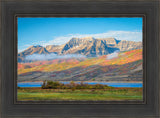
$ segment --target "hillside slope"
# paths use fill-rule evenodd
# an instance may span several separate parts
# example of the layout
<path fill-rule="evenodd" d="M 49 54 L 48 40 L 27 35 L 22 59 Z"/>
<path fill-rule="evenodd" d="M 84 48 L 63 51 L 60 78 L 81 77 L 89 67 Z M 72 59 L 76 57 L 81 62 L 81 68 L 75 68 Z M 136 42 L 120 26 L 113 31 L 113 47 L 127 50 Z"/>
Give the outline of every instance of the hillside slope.
<path fill-rule="evenodd" d="M 142 81 L 143 74 L 142 67 L 142 49 L 138 49 L 134 50 L 117 53 L 117 56 L 113 57 L 113 55 L 111 59 L 107 58 L 111 56 L 110 54 L 92 58 L 88 58 L 84 59 L 85 58 L 79 59 L 75 58 L 65 59 L 56 59 L 48 61 L 40 61 L 29 63 L 18 63 L 18 80 L 19 82 L 26 81 L 37 81 L 46 80 L 67 81 Z"/>

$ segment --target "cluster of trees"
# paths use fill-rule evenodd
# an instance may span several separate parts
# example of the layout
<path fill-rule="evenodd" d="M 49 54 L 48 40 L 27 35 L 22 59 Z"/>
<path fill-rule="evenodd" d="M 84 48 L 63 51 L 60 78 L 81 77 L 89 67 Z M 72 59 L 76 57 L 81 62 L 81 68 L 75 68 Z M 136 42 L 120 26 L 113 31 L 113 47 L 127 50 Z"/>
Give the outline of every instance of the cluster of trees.
<path fill-rule="evenodd" d="M 72 81 L 68 84 L 64 84 L 57 81 L 44 81 L 42 85 L 42 89 L 102 89 L 113 88 L 106 85 L 98 84 L 90 85 L 86 83 L 80 82 L 82 83 L 76 83 Z"/>

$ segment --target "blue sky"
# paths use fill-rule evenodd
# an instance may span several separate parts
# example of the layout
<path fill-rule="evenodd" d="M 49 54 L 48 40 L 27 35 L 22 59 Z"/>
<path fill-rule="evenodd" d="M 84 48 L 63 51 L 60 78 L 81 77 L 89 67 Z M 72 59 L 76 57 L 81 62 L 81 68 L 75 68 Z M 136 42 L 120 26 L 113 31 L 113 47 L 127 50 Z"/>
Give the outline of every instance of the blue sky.
<path fill-rule="evenodd" d="M 18 52 L 20 52 L 32 45 L 41 45 L 43 46 L 57 44 L 55 45 L 60 45 L 65 43 L 71 39 L 69 38 L 76 37 L 80 37 L 78 38 L 84 37 L 88 37 L 102 38 L 113 37 L 119 40 L 127 40 L 138 41 L 142 41 L 142 18 L 113 18 L 23 18 L 19 17 L 18 20 Z"/>

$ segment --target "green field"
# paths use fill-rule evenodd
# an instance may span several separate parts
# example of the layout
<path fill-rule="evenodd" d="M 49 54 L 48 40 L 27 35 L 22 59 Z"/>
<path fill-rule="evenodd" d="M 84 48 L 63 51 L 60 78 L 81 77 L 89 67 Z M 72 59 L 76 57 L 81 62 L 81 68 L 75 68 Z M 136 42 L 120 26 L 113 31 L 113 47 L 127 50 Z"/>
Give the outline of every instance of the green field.
<path fill-rule="evenodd" d="M 143 98 L 143 93 L 142 88 L 119 88 L 101 89 L 97 90 L 89 89 L 80 89 L 76 90 L 68 89 L 50 89 L 32 88 L 19 88 L 17 92 L 18 92 L 17 100 L 20 101 L 39 101 L 56 100 L 88 100 L 93 101 L 102 100 L 106 101 L 105 100 L 142 100 Z"/>

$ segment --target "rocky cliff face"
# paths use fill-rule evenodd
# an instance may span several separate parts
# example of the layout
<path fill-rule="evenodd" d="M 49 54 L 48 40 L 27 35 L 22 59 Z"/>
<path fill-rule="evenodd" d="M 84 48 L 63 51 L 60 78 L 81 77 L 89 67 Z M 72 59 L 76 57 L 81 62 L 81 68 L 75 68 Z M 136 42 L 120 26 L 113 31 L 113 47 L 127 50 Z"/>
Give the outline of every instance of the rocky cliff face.
<path fill-rule="evenodd" d="M 96 39 L 92 37 L 87 37 L 85 38 L 73 38 L 68 42 L 65 44 L 61 52 L 61 54 L 71 54 L 75 53 L 82 54 L 88 56 L 105 55 L 111 53 L 112 53 L 116 50 L 123 51 L 127 51 L 135 49 L 140 49 L 142 48 L 142 44 L 141 42 L 125 41 L 116 40 L 115 38 L 102 38 Z"/>
<path fill-rule="evenodd" d="M 60 54 L 61 50 L 63 49 L 64 45 L 48 45 L 44 48 L 46 48 L 48 52 L 53 52 L 59 54 Z"/>
<path fill-rule="evenodd" d="M 119 42 L 116 47 L 120 49 L 120 51 L 126 51 L 136 49 L 141 49 L 142 47 L 142 42 L 138 42 L 128 41 L 123 40 Z"/>
<path fill-rule="evenodd" d="M 63 54 L 80 54 L 85 55 L 91 57 L 93 57 L 99 55 L 105 55 L 113 52 L 118 49 L 114 48 L 110 48 L 109 45 L 108 47 L 105 40 L 99 40 L 92 37 L 87 37 L 85 38 L 73 38 L 68 42 L 67 42 L 61 52 Z"/>
<path fill-rule="evenodd" d="M 53 52 L 53 50 L 57 47 L 59 46 L 57 45 L 48 45 L 45 47 L 49 52 Z"/>
<path fill-rule="evenodd" d="M 105 42 L 108 47 L 115 47 L 120 41 L 121 40 L 117 40 L 114 38 L 99 38 L 96 40 L 101 40 Z"/>

